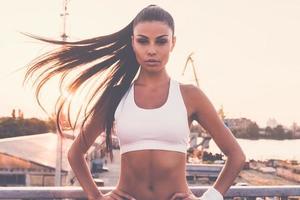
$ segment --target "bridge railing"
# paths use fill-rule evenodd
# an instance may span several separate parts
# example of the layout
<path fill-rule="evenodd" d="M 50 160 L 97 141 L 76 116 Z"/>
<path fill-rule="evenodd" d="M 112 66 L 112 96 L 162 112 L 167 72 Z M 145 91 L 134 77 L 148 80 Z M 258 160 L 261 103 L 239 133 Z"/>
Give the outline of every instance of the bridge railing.
<path fill-rule="evenodd" d="M 64 187 L 0 187 L 0 199 L 64 199 L 86 199 L 85 194 L 80 186 L 66 186 Z M 267 199 L 267 197 L 274 197 L 271 199 L 292 200 L 300 200 L 300 185 L 288 185 L 284 186 L 232 186 L 225 195 L 225 199 L 245 199 L 249 200 L 258 199 Z M 207 190 L 208 186 L 190 186 L 191 191 L 197 196 L 201 196 L 203 192 Z M 111 191 L 115 187 L 109 187 L 99 187 L 99 190 L 104 193 Z"/>

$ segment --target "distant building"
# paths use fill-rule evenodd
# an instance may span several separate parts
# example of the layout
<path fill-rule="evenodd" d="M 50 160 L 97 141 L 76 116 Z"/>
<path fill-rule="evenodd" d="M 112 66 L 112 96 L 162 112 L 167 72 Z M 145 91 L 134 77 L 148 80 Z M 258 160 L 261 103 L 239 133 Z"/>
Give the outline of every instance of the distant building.
<path fill-rule="evenodd" d="M 57 141 L 57 134 L 51 133 L 41 134 L 0 139 L 0 186 L 55 186 L 56 153 Z M 72 171 L 67 158 L 67 153 L 73 141 L 67 137 L 63 140 L 62 159 L 62 167 L 61 174 L 62 186 L 71 185 L 79 185 Z M 96 142 L 96 145 L 91 147 L 88 152 L 90 157 L 86 157 L 90 166 L 92 161 L 91 158 L 97 158 L 97 155 L 94 151 L 95 147 L 99 147 L 99 143 Z"/>
<path fill-rule="evenodd" d="M 296 124 L 298 123 L 294 122 L 291 128 L 293 135 L 294 138 L 300 138 L 300 127 Z"/>
<path fill-rule="evenodd" d="M 224 122 L 227 127 L 231 130 L 236 137 L 245 137 L 243 136 L 247 135 L 248 131 L 247 131 L 250 125 L 254 123 L 250 120 L 246 118 L 226 118 L 228 119 L 224 119 Z"/>
<path fill-rule="evenodd" d="M 224 121 L 228 127 L 229 129 L 242 130 L 246 129 L 250 126 L 249 125 L 253 123 L 250 119 L 244 118 L 228 118 L 224 119 Z"/>
<path fill-rule="evenodd" d="M 53 133 L 47 133 L 45 134 L 41 134 L 1 139 L 0 142 L 0 186 L 54 186 L 55 180 L 56 154 L 56 141 L 57 135 Z M 66 148 L 70 147 L 71 140 L 67 139 L 63 141 L 65 148 L 63 149 L 62 168 L 61 175 L 62 173 L 62 185 L 66 185 L 67 177 L 70 170 L 65 154 L 66 154 Z"/>
<path fill-rule="evenodd" d="M 266 134 L 268 133 L 264 130 L 266 129 L 259 129 L 259 135 L 264 136 L 268 135 Z"/>
<path fill-rule="evenodd" d="M 267 127 L 274 128 L 279 125 L 277 121 L 273 118 L 269 118 L 271 119 L 268 119 L 267 124 L 266 122 Z"/>
<path fill-rule="evenodd" d="M 297 130 L 293 132 L 293 136 L 296 138 L 300 138 L 300 129 L 297 129 Z"/>

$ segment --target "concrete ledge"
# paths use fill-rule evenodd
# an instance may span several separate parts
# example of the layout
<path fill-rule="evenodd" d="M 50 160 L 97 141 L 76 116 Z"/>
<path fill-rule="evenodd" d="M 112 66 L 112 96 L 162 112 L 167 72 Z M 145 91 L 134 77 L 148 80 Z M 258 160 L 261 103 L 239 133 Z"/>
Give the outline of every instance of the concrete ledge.
<path fill-rule="evenodd" d="M 22 198 L 38 199 L 73 198 L 86 198 L 86 197 L 81 187 L 68 186 L 66 187 L 0 187 L 0 199 L 13 199 Z M 225 197 L 271 197 L 276 196 L 281 197 L 296 196 L 300 196 L 300 185 L 290 185 L 286 186 L 232 186 L 227 193 Z M 203 192 L 207 190 L 208 186 L 190 186 L 191 191 L 197 196 L 201 196 Z M 115 187 L 98 187 L 104 193 L 111 191 Z"/>

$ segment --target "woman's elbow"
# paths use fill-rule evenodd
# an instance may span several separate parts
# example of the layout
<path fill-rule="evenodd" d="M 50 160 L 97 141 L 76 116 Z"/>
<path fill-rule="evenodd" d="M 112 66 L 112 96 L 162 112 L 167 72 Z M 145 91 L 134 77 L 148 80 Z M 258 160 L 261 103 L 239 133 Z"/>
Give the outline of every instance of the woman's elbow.
<path fill-rule="evenodd" d="M 68 151 L 67 154 L 67 158 L 69 162 L 69 163 L 73 161 L 71 160 L 75 160 L 73 159 L 81 155 L 83 156 L 85 154 L 82 154 L 77 151 L 73 148 L 71 147 L 73 146 L 71 146 Z"/>
<path fill-rule="evenodd" d="M 239 168 L 243 168 L 245 164 L 246 160 L 246 156 L 244 152 L 241 150 L 240 149 L 239 154 L 238 152 L 235 156 L 235 160 L 236 158 L 238 165 L 241 167 Z"/>
<path fill-rule="evenodd" d="M 240 149 L 238 150 L 231 151 L 228 155 L 228 158 L 234 160 L 236 164 L 242 167 L 243 167 L 246 161 L 246 156 L 244 152 L 243 153 L 242 149 L 238 148 Z"/>

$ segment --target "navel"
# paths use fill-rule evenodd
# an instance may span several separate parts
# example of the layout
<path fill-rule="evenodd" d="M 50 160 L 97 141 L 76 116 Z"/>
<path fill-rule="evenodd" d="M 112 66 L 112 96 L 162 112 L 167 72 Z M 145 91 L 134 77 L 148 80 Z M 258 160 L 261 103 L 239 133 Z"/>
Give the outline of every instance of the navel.
<path fill-rule="evenodd" d="M 154 191 L 154 187 L 151 183 L 149 186 L 148 184 L 148 188 L 150 191 Z"/>

